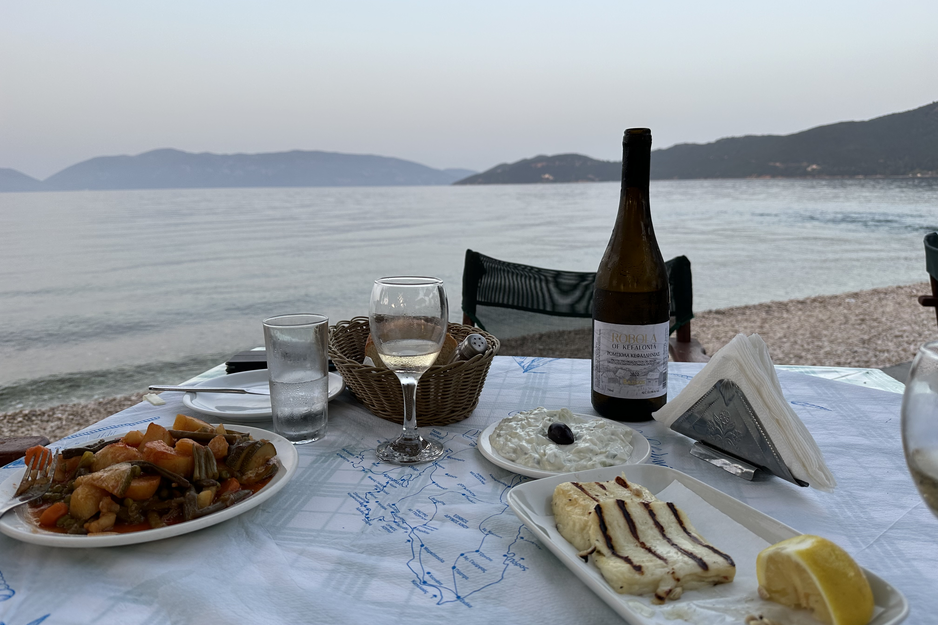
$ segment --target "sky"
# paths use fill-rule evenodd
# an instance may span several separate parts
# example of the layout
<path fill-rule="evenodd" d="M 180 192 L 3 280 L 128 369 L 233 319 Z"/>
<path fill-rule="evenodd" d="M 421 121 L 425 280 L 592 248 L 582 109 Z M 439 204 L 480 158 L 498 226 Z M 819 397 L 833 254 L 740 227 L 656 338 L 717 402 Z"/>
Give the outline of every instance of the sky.
<path fill-rule="evenodd" d="M 938 101 L 938 1 L 862 1 L 597 1 L 392 1 L 307 2 L 215 0 L 157 2 L 0 0 L 0 164 L 40 179 L 94 156 L 133 154 L 169 147 L 192 152 L 253 153 L 300 149 L 394 156 L 437 168 L 484 169 L 541 154 L 578 153 L 605 160 L 621 159 L 621 131 L 636 126 L 652 127 L 655 148 L 749 134 L 786 134 L 838 121 L 864 120 Z"/>

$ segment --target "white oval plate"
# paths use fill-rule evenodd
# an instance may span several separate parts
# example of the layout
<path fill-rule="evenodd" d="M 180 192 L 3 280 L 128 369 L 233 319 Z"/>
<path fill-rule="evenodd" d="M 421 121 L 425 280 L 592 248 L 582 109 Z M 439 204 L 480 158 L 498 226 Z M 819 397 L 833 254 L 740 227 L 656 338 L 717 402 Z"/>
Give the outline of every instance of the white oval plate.
<path fill-rule="evenodd" d="M 120 546 L 154 541 L 189 533 L 217 524 L 246 512 L 271 498 L 287 484 L 296 472 L 298 461 L 298 454 L 294 446 L 284 438 L 275 433 L 262 429 L 244 426 L 231 426 L 238 431 L 251 434 L 255 439 L 266 439 L 273 443 L 282 467 L 266 486 L 246 499 L 227 508 L 200 518 L 160 528 L 122 534 L 96 536 L 70 535 L 42 530 L 27 519 L 27 506 L 22 506 L 4 516 L 0 521 L 0 532 L 12 538 L 25 542 L 44 546 L 72 548 L 91 548 Z M 0 502 L 10 499 L 24 473 L 18 473 L 0 484 Z"/>
<path fill-rule="evenodd" d="M 499 455 L 492 447 L 488 438 L 501 421 L 488 425 L 479 437 L 478 447 L 483 456 L 496 465 L 522 475 L 535 478 L 543 478 L 566 473 L 569 471 L 546 471 L 525 466 L 506 459 Z M 617 466 L 641 464 L 647 461 L 650 456 L 650 444 L 644 436 L 633 428 L 629 428 L 632 432 L 632 441 L 633 451 L 627 462 Z M 580 414 L 574 416 L 586 419 L 602 419 L 602 417 Z"/>
<path fill-rule="evenodd" d="M 248 395 L 188 392 L 183 395 L 183 405 L 202 414 L 224 418 L 233 422 L 265 421 L 271 419 L 271 407 L 269 395 Z M 257 388 L 268 389 L 268 369 L 261 369 L 230 374 L 221 377 L 209 379 L 194 385 L 193 389 L 202 386 L 219 386 L 245 388 Z M 330 372 L 328 376 L 329 387 L 328 396 L 330 401 L 343 391 L 345 387 L 344 380 L 339 374 Z"/>

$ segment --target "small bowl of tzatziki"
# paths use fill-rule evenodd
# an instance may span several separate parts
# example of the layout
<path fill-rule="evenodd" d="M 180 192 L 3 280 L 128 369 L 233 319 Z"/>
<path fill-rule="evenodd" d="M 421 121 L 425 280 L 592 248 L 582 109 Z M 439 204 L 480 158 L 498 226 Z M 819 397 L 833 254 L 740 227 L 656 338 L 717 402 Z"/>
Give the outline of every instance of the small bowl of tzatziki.
<path fill-rule="evenodd" d="M 525 476 L 539 478 L 575 471 L 645 462 L 650 457 L 650 444 L 640 433 L 621 423 L 598 417 L 572 413 L 569 409 L 549 410 L 539 406 L 533 410 L 517 412 L 487 427 L 479 437 L 479 448 L 482 454 L 494 464 Z"/>

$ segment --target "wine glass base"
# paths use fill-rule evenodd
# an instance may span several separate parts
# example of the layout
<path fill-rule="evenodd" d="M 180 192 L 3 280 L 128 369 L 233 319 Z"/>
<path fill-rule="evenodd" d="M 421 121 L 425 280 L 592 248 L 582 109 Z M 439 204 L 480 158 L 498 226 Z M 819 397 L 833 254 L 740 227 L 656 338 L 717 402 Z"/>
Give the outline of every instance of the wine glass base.
<path fill-rule="evenodd" d="M 442 444 L 436 441 L 427 440 L 419 436 L 415 439 L 406 439 L 402 437 L 382 443 L 377 447 L 376 454 L 380 460 L 392 463 L 405 465 L 431 462 L 442 456 L 444 450 Z"/>

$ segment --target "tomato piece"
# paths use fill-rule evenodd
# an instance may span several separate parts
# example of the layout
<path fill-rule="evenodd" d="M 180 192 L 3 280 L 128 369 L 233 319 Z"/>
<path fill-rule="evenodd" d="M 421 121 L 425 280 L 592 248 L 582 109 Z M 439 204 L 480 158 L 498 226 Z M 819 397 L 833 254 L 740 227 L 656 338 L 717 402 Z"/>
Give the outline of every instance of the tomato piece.
<path fill-rule="evenodd" d="M 225 494 L 239 491 L 241 488 L 240 482 L 235 478 L 229 478 L 223 482 L 216 493 L 216 499 L 221 496 Z"/>
<path fill-rule="evenodd" d="M 46 527 L 54 527 L 58 519 L 68 513 L 69 509 L 68 503 L 60 502 L 55 502 L 44 511 L 39 518 L 39 524 Z"/>

